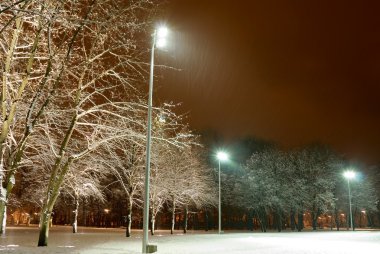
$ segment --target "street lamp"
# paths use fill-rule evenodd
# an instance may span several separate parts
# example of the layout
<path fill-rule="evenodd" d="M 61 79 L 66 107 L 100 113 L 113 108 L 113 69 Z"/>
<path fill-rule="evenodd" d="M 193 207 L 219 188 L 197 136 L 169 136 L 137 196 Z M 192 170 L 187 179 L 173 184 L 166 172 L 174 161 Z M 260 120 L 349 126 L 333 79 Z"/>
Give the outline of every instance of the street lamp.
<path fill-rule="evenodd" d="M 344 176 L 347 180 L 348 186 L 348 194 L 349 202 L 350 218 L 350 225 L 352 229 L 353 230 L 354 230 L 353 226 L 352 209 L 351 198 L 350 183 L 350 179 L 356 178 L 355 177 L 356 173 L 353 171 L 349 170 L 345 172 L 344 171 Z"/>
<path fill-rule="evenodd" d="M 165 37 L 166 37 L 168 33 L 168 29 L 165 27 L 160 27 L 156 29 L 152 35 L 151 61 L 150 66 L 149 88 L 148 105 L 147 135 L 146 151 L 145 186 L 144 204 L 143 211 L 143 232 L 142 253 L 149 253 L 157 251 L 148 249 L 148 242 L 149 220 L 149 200 L 150 166 L 150 161 L 151 139 L 151 129 L 152 107 L 153 85 L 154 59 L 154 53 L 156 47 L 161 48 L 165 47 L 166 43 Z"/>
<path fill-rule="evenodd" d="M 218 211 L 218 234 L 221 234 L 221 177 L 220 173 L 221 169 L 221 161 L 227 161 L 228 159 L 228 154 L 224 152 L 221 151 L 217 153 L 218 165 L 219 165 L 218 169 L 218 180 L 219 194 Z"/>

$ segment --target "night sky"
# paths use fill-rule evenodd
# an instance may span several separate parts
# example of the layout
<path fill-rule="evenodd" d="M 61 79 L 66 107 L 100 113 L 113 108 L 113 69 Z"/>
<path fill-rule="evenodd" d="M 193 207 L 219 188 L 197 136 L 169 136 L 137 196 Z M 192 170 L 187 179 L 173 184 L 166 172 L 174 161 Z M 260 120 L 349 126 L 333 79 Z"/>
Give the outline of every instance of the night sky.
<path fill-rule="evenodd" d="M 191 127 L 198 131 L 213 129 L 228 139 L 251 136 L 276 142 L 285 148 L 290 148 L 313 142 L 325 143 L 354 160 L 360 160 L 371 164 L 380 162 L 380 1 L 316 1 L 208 0 L 173 0 L 168 4 L 164 20 L 171 29 L 170 48 L 156 55 L 156 64 L 167 64 L 179 70 L 167 69 L 160 71 L 155 84 L 157 89 L 155 96 L 161 101 L 182 102 L 178 113 L 188 113 L 188 121 Z"/>

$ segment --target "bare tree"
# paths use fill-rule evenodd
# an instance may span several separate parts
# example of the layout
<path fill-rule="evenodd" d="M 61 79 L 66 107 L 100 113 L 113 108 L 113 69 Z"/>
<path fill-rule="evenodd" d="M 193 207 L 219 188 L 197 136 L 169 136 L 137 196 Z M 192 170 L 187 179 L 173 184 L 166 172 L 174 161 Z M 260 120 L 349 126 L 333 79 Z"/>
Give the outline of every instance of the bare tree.
<path fill-rule="evenodd" d="M 52 0 L 47 1 L 37 0 L 28 0 L 24 1 L 6 1 L 1 4 L 0 19 L 1 31 L 0 41 L 1 49 L 4 53 L 2 59 L 2 79 L 3 83 L 1 97 L 2 116 L 1 120 L 2 130 L 0 137 L 1 155 L 0 179 L 2 184 L 1 192 L 0 213 L 1 225 L 0 232 L 5 233 L 5 220 L 7 201 L 7 197 L 11 192 L 15 182 L 15 175 L 22 159 L 29 139 L 45 110 L 57 90 L 64 85 L 63 80 L 68 67 L 72 62 L 75 45 L 79 35 L 85 24 L 87 12 L 82 12 L 78 1 L 65 2 Z"/>
<path fill-rule="evenodd" d="M 165 166 L 165 185 L 168 191 L 169 198 L 168 202 L 171 209 L 171 234 L 173 234 L 175 224 L 176 208 L 183 208 L 185 221 L 184 224 L 184 231 L 186 234 L 187 228 L 187 220 L 189 208 L 193 207 L 197 209 L 207 206 L 212 206 L 216 204 L 216 190 L 212 175 L 211 174 L 211 170 L 207 168 L 201 158 L 200 151 L 202 151 L 199 146 L 193 146 L 195 145 L 174 150 L 173 148 L 171 154 L 167 154 Z M 193 143 L 197 143 L 194 140 Z"/>
<path fill-rule="evenodd" d="M 161 109 L 157 111 L 153 128 L 153 139 L 151 159 L 152 169 L 150 179 L 151 179 L 150 192 L 151 234 L 154 235 L 156 217 L 170 198 L 170 193 L 168 186 L 170 179 L 173 175 L 168 174 L 167 168 L 170 168 L 170 163 L 177 149 L 185 149 L 190 147 L 195 144 L 194 141 L 194 136 L 182 122 L 182 117 L 174 114 L 170 110 L 173 105 L 165 104 Z"/>
<path fill-rule="evenodd" d="M 105 175 L 106 171 L 102 164 L 98 163 L 94 164 L 94 160 L 95 162 L 97 157 L 101 155 L 95 153 L 86 156 L 78 162 L 73 164 L 71 169 L 66 176 L 63 184 L 61 188 L 64 194 L 70 196 L 74 203 L 74 218 L 72 224 L 73 229 L 73 233 L 77 233 L 78 218 L 79 210 L 79 203 L 81 199 L 84 200 L 88 199 L 91 197 L 100 202 L 104 202 L 104 196 L 102 191 L 102 187 L 100 181 Z"/>
<path fill-rule="evenodd" d="M 2 30 L 9 33 L 13 39 L 9 42 L 5 36 L 1 44 L 6 56 L 3 67 L 2 115 L 1 154 L 4 155 L 6 144 L 10 142 L 10 129 L 15 118 L 17 107 L 27 83 L 33 81 L 29 95 L 29 106 L 25 112 L 20 112 L 24 119 L 25 132 L 21 134 L 16 147 L 10 154 L 15 154 L 10 165 L 15 169 L 23 155 L 25 145 L 36 123 L 41 120 L 45 126 L 44 131 L 37 134 L 50 136 L 50 144 L 55 160 L 50 169 L 51 173 L 41 217 L 42 223 L 39 246 L 47 246 L 48 221 L 66 174 L 74 161 L 80 158 L 111 138 L 128 134 L 105 127 L 114 126 L 112 123 L 117 117 L 129 121 L 121 112 L 124 106 L 120 102 L 123 93 L 133 92 L 136 81 L 143 78 L 145 65 L 143 60 L 145 47 L 139 48 L 136 39 L 143 38 L 147 15 L 153 5 L 150 1 L 137 1 L 126 3 L 120 0 L 82 1 L 45 1 L 31 0 L 17 3 L 10 1 L 2 5 L 1 18 Z M 19 48 L 27 57 L 21 55 L 18 59 L 28 59 L 25 75 L 20 75 L 20 65 L 13 60 L 18 38 L 28 38 L 28 44 Z M 14 172 L 4 179 L 4 168 L 4 159 L 2 159 L 1 180 L 7 188 L 11 189 Z M 6 191 L 2 187 L 2 217 L 6 206 Z M 12 70 L 12 76 L 21 79 L 18 83 L 8 81 Z M 14 84 L 17 89 L 5 89 Z M 15 91 L 13 99 L 8 91 Z M 32 75 L 34 69 L 38 70 L 37 75 Z M 36 62 L 37 52 L 41 55 Z"/>
<path fill-rule="evenodd" d="M 135 206 L 141 208 L 142 200 L 142 188 L 144 180 L 145 154 L 146 112 L 145 107 L 140 110 L 135 109 L 129 116 L 135 120 L 130 123 L 129 127 L 141 135 L 136 135 L 125 138 L 115 139 L 104 146 L 103 158 L 99 161 L 107 166 L 120 184 L 125 195 L 127 203 L 127 220 L 126 235 L 128 238 L 131 234 L 132 212 Z M 162 107 L 154 109 L 154 123 L 153 136 L 154 142 L 165 146 L 180 147 L 184 146 L 187 139 L 186 135 L 162 135 L 165 133 L 174 133 L 182 127 L 181 119 L 172 110 L 173 105 L 165 103 Z M 162 122 L 165 115 L 165 124 Z M 153 151 L 155 154 L 158 150 Z"/>
<path fill-rule="evenodd" d="M 43 63 L 48 59 L 46 47 L 47 41 L 43 35 L 50 22 L 49 16 L 50 4 L 42 5 L 41 1 L 19 1 L 15 3 L 12 1 L 6 1 L 1 4 L 0 17 L 0 58 L 2 82 L 1 101 L 1 117 L 0 122 L 1 126 L 0 143 L 0 181 L 1 185 L 0 192 L 0 233 L 5 234 L 6 212 L 6 208 L 9 196 L 15 183 L 15 174 L 20 162 L 25 145 L 26 137 L 31 130 L 31 126 L 34 124 L 28 108 L 35 105 L 38 96 L 34 96 L 34 103 L 32 99 L 35 92 L 43 87 L 43 81 L 44 72 Z M 30 128 L 20 128 L 28 124 Z"/>
<path fill-rule="evenodd" d="M 123 192 L 125 195 L 127 203 L 127 219 L 126 236 L 131 237 L 132 212 L 135 205 L 140 207 L 141 202 L 143 179 L 145 152 L 145 147 L 140 144 L 140 140 L 133 142 L 123 139 L 111 143 L 107 146 L 107 150 L 104 154 L 104 160 L 100 163 L 102 163 L 109 167 L 111 172 L 116 178 L 122 188 Z"/>

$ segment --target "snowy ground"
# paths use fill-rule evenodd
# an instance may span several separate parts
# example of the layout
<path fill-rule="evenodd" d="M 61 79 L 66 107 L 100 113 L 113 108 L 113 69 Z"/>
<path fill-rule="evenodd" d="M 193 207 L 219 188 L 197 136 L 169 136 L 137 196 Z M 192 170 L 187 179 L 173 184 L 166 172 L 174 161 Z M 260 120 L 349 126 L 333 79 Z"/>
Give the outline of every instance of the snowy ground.
<path fill-rule="evenodd" d="M 157 244 L 159 254 L 207 254 L 211 253 L 224 254 L 271 254 L 275 253 L 288 254 L 355 254 L 359 253 L 374 254 L 380 253 L 380 231 L 345 231 L 291 232 L 274 233 L 226 232 L 221 235 L 211 232 L 194 231 L 184 235 L 178 231 L 176 235 L 171 235 L 166 231 L 157 231 L 156 235 L 149 238 L 151 243 Z M 134 231 L 132 238 L 126 238 L 124 229 L 79 228 L 79 233 L 73 234 L 70 227 L 56 226 L 50 230 L 49 247 L 36 247 L 38 236 L 38 227 L 9 227 L 6 236 L 0 238 L 0 253 L 92 253 L 99 253 L 110 254 L 117 253 L 132 254 L 141 253 L 141 231 Z"/>

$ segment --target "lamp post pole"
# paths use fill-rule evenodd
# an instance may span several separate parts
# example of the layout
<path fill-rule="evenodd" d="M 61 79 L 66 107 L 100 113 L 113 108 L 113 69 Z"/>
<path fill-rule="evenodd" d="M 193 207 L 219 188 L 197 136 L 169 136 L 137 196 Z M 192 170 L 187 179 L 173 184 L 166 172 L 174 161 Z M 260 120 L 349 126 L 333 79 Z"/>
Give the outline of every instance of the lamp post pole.
<path fill-rule="evenodd" d="M 151 245 L 150 247 L 148 244 L 149 218 L 149 195 L 150 173 L 150 159 L 151 147 L 152 109 L 153 86 L 154 70 L 154 63 L 155 49 L 156 47 L 161 48 L 165 47 L 166 42 L 165 38 L 168 33 L 167 27 L 161 27 L 153 31 L 152 38 L 151 58 L 150 67 L 149 86 L 148 105 L 148 110 L 147 129 L 146 152 L 146 159 L 145 176 L 144 187 L 145 187 L 143 211 L 143 234 L 142 249 L 142 253 L 150 253 L 156 251 L 156 246 Z"/>
<path fill-rule="evenodd" d="M 148 240 L 149 222 L 149 195 L 150 173 L 150 161 L 151 139 L 151 129 L 152 107 L 153 85 L 154 58 L 154 54 L 156 41 L 156 37 L 157 31 L 155 30 L 153 34 L 153 39 L 151 51 L 150 75 L 149 82 L 148 108 L 147 132 L 146 151 L 146 159 L 145 176 L 145 180 L 144 184 L 145 188 L 144 202 L 143 211 L 143 236 L 142 249 L 142 253 L 146 253 L 147 251 Z"/>
<path fill-rule="evenodd" d="M 220 234 L 222 233 L 221 228 L 221 161 L 225 161 L 228 160 L 228 154 L 227 154 L 224 152 L 221 151 L 217 153 L 218 165 L 218 191 L 219 195 L 218 200 L 219 198 L 218 205 L 218 234 Z"/>
<path fill-rule="evenodd" d="M 353 225 L 352 210 L 351 198 L 350 183 L 350 178 L 347 178 L 348 187 L 349 201 L 350 217 L 350 225 L 352 229 L 353 230 L 354 230 Z"/>
<path fill-rule="evenodd" d="M 356 174 L 354 171 L 350 170 L 349 170 L 345 172 L 344 171 L 344 176 L 347 180 L 348 187 L 348 191 L 349 207 L 350 221 L 350 225 L 352 229 L 353 230 L 354 230 L 353 223 L 352 209 L 351 196 L 350 183 L 350 179 L 354 179 Z"/>
<path fill-rule="evenodd" d="M 219 182 L 218 180 L 219 186 L 218 186 L 219 188 L 219 194 L 218 211 L 218 234 L 221 234 L 221 177 L 220 173 L 221 169 L 221 161 L 220 159 L 218 160 L 219 166 L 218 178 Z"/>

